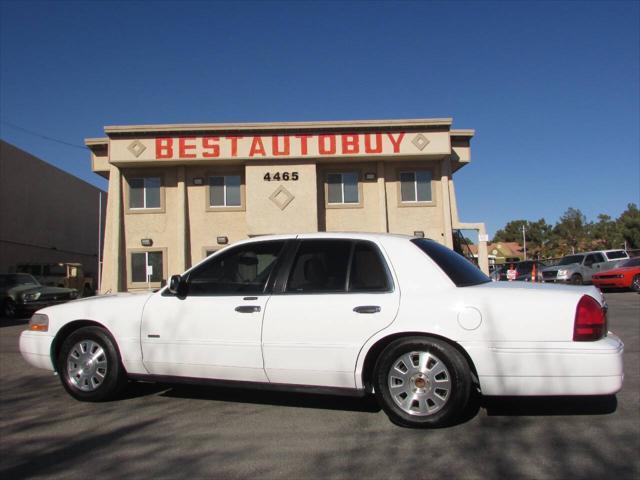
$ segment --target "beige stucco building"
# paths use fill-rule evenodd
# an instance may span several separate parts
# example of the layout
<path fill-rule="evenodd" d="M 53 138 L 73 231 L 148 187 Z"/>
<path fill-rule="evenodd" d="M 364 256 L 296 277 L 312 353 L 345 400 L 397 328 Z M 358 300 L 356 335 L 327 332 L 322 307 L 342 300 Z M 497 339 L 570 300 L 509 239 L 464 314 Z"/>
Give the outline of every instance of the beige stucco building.
<path fill-rule="evenodd" d="M 87 138 L 85 144 L 91 149 L 92 170 L 110 180 L 105 233 L 102 284 L 102 292 L 156 288 L 172 274 L 181 272 L 226 244 L 256 235 L 324 231 L 367 231 L 424 235 L 452 247 L 456 228 L 479 230 L 479 263 L 484 272 L 488 271 L 485 228 L 483 223 L 460 223 L 452 175 L 470 161 L 470 143 L 474 130 L 453 130 L 451 119 L 420 119 L 414 120 L 175 125 L 105 126 L 106 138 Z"/>

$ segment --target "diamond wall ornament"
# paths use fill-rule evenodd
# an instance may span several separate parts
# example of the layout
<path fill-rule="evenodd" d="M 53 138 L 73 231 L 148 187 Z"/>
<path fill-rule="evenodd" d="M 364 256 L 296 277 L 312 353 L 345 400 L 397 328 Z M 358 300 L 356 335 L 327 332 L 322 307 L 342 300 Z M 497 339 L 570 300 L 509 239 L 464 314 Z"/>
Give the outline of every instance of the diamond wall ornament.
<path fill-rule="evenodd" d="M 421 152 L 430 142 L 426 136 L 425 136 L 421 133 L 418 134 L 413 137 L 412 142 Z"/>
<path fill-rule="evenodd" d="M 141 142 L 139 140 L 135 140 L 126 148 L 137 158 L 146 150 L 146 146 Z"/>
<path fill-rule="evenodd" d="M 284 210 L 291 202 L 295 198 L 284 186 L 280 186 L 273 192 L 269 198 L 280 210 Z"/>

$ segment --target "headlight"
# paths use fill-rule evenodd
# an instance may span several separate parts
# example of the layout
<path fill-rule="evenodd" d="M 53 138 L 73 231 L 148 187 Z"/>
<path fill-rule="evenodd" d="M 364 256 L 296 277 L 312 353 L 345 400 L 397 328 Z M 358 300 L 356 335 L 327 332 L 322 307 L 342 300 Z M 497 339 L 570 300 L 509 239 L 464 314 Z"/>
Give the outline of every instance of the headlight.
<path fill-rule="evenodd" d="M 566 276 L 568 272 L 567 270 L 558 270 L 557 272 L 557 276 Z"/>
<path fill-rule="evenodd" d="M 49 321 L 48 316 L 44 314 L 34 314 L 29 321 L 28 328 L 29 330 L 46 332 L 48 331 Z"/>
<path fill-rule="evenodd" d="M 23 295 L 22 297 L 24 301 L 34 301 L 41 297 L 41 292 L 36 292 L 34 293 L 28 293 Z"/>

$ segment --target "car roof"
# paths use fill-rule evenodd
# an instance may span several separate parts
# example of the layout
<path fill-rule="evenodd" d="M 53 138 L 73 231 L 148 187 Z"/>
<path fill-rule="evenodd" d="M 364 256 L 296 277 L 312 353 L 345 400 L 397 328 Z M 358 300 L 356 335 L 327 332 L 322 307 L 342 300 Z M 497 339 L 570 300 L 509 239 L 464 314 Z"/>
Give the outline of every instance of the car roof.
<path fill-rule="evenodd" d="M 236 242 L 233 244 L 249 243 L 257 241 L 274 240 L 301 239 L 355 239 L 376 241 L 386 238 L 399 238 L 408 239 L 419 238 L 411 235 L 393 234 L 389 233 L 349 232 L 319 232 L 292 234 L 264 235 L 253 236 L 249 239 Z"/>

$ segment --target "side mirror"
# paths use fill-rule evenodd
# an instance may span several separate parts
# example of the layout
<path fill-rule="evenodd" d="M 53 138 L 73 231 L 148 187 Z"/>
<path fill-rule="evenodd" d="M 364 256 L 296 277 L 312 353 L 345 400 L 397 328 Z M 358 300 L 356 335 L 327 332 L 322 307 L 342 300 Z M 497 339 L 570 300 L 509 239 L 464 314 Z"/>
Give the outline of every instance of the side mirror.
<path fill-rule="evenodd" d="M 186 288 L 186 283 L 184 279 L 181 275 L 172 275 L 170 279 L 168 288 L 169 292 L 177 296 L 184 296 Z"/>

